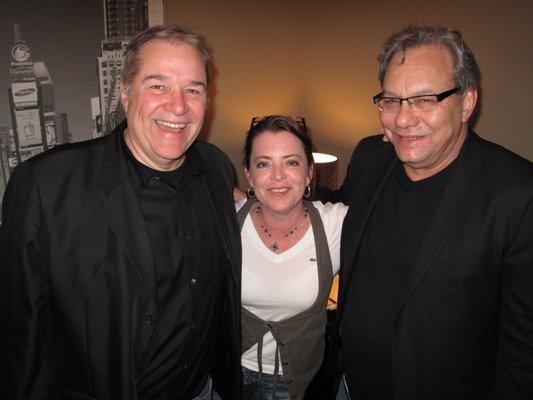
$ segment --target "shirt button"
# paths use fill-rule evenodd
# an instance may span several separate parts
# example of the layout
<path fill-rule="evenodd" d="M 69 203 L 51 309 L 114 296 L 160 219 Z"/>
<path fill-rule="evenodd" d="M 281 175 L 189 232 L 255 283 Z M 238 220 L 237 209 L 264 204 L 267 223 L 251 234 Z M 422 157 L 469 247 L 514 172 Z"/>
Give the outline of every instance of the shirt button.
<path fill-rule="evenodd" d="M 282 365 L 284 366 L 288 366 L 288 362 L 283 362 Z"/>
<path fill-rule="evenodd" d="M 195 278 L 194 278 L 190 280 L 191 284 L 192 285 L 194 285 L 192 286 L 196 285 L 197 282 Z"/>
<path fill-rule="evenodd" d="M 154 325 L 155 323 L 155 319 L 154 315 L 148 314 L 150 315 L 147 315 L 145 319 L 147 324 L 150 325 Z"/>

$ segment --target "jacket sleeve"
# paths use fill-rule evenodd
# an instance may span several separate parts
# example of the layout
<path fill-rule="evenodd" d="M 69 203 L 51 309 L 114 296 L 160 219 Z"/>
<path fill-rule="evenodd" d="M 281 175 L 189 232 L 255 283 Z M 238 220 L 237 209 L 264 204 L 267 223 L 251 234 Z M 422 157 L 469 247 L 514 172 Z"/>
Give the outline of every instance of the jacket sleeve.
<path fill-rule="evenodd" d="M 505 252 L 502 274 L 502 293 L 498 357 L 494 388 L 491 398 L 520 400 L 533 399 L 533 200 L 531 198 L 512 241 Z"/>
<path fill-rule="evenodd" d="M 3 203 L 3 220 L 0 229 L 0 308 L 2 323 L 0 331 L 0 356 L 2 368 L 0 375 L 0 399 L 39 399 L 47 398 L 53 384 L 48 365 L 43 361 L 42 352 L 48 312 L 49 290 L 47 279 L 48 262 L 42 224 L 42 214 L 39 187 L 28 163 L 23 163 L 13 172 L 6 191 Z"/>

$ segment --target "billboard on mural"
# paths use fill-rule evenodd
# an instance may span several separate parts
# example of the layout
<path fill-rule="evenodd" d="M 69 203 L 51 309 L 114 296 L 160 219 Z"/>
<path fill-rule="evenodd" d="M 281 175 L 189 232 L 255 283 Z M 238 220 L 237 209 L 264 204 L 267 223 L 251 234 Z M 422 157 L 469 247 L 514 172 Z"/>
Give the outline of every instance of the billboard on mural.
<path fill-rule="evenodd" d="M 44 147 L 42 146 L 38 146 L 36 147 L 28 148 L 20 150 L 20 155 L 21 161 L 24 161 L 44 151 Z"/>
<path fill-rule="evenodd" d="M 12 90 L 13 102 L 16 109 L 26 107 L 30 104 L 33 105 L 37 105 L 38 98 L 36 82 L 35 81 L 31 82 L 16 82 L 12 83 Z"/>
<path fill-rule="evenodd" d="M 23 110 L 15 110 L 15 115 L 19 147 L 24 148 L 41 145 L 43 144 L 41 125 L 39 111 L 39 109 L 27 109 Z"/>
<path fill-rule="evenodd" d="M 12 59 L 11 62 L 13 66 L 31 66 L 33 63 L 31 57 L 31 51 L 27 43 L 17 43 L 12 47 L 11 51 L 11 55 Z"/>

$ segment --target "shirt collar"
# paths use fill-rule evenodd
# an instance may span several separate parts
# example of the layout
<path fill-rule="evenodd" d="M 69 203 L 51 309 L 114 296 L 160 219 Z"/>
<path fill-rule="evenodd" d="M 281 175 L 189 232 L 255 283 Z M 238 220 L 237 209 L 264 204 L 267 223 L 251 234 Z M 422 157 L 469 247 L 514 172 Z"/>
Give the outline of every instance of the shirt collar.
<path fill-rule="evenodd" d="M 149 183 L 151 179 L 156 178 L 161 180 L 179 192 L 183 191 L 192 181 L 195 177 L 200 175 L 204 172 L 202 166 L 201 160 L 194 142 L 187 151 L 185 159 L 181 166 L 172 171 L 159 171 L 151 168 L 138 161 L 134 156 L 126 143 L 123 134 L 121 141 L 126 158 L 130 175 L 134 189 L 138 192 L 143 190 Z"/>

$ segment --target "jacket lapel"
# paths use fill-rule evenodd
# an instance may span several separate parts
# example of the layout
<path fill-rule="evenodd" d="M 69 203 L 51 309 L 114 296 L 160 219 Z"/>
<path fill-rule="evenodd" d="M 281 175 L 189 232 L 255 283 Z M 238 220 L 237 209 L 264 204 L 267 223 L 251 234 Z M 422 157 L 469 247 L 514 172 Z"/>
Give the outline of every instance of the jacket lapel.
<path fill-rule="evenodd" d="M 429 227 L 421 246 L 417 262 L 406 293 L 400 312 L 431 267 L 453 233 L 480 187 L 480 176 L 482 168 L 481 154 L 477 151 L 478 145 L 478 137 L 474 132 L 470 132 L 455 165 L 437 211 Z"/>
<path fill-rule="evenodd" d="M 232 282 L 240 287 L 240 276 L 241 254 L 240 242 L 229 239 L 233 236 L 240 237 L 240 231 L 236 222 L 236 217 L 232 219 L 230 217 L 236 215 L 234 207 L 228 200 L 221 197 L 222 196 L 216 183 L 206 174 L 205 178 L 207 188 L 206 193 L 206 197 L 215 213 L 217 225 L 226 256 L 229 260 L 231 271 L 230 270 Z M 227 203 L 234 208 L 230 210 L 223 210 Z"/>
<path fill-rule="evenodd" d="M 136 194 L 130 181 L 124 152 L 121 148 L 122 144 L 121 140 L 126 124 L 122 124 L 109 136 L 104 144 L 104 152 L 97 183 L 98 195 L 103 212 L 110 227 L 116 235 L 121 246 L 128 256 L 137 274 L 150 297 L 155 300 L 157 298 L 155 286 L 155 270 L 153 258 L 141 211 L 138 203 Z"/>

